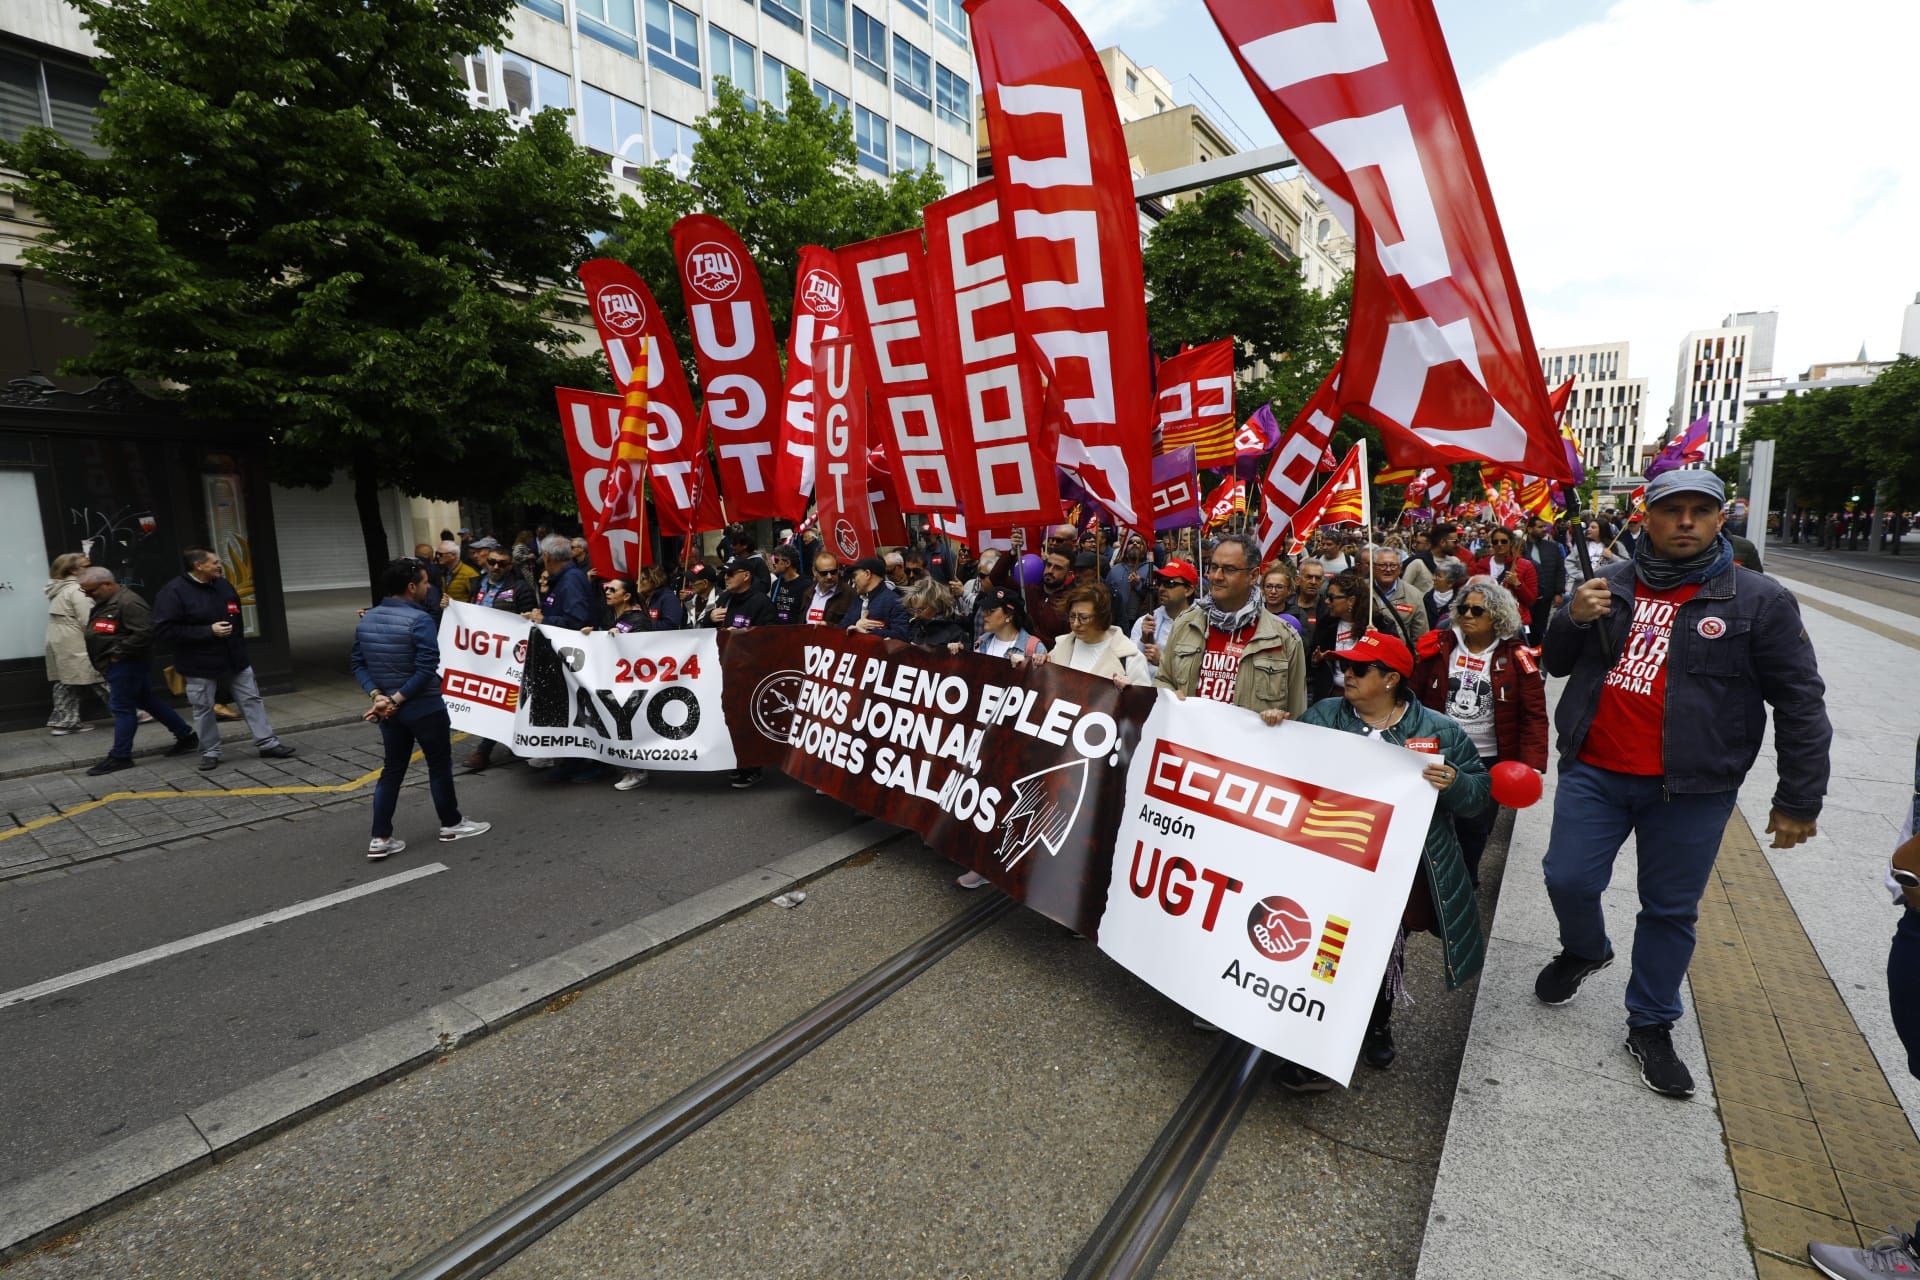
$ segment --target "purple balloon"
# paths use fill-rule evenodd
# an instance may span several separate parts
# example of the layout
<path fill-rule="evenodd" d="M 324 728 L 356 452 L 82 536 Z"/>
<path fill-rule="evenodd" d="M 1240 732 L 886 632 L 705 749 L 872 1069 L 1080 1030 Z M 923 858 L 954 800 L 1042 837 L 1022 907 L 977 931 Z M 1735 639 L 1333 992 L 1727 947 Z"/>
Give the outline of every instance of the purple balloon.
<path fill-rule="evenodd" d="M 1018 580 L 1023 584 L 1041 582 L 1044 570 L 1044 562 L 1039 554 L 1030 552 L 1023 555 L 1019 567 Z"/>

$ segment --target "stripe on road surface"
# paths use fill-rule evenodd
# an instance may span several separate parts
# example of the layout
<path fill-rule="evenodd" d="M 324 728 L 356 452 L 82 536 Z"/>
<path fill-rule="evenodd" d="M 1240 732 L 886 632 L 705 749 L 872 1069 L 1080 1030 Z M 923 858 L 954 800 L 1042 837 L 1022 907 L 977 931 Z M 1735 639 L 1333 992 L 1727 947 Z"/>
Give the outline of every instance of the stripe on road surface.
<path fill-rule="evenodd" d="M 324 909 L 448 870 L 448 866 L 436 862 L 373 882 L 280 909 L 0 994 L 0 1009 L 66 989 Z"/>

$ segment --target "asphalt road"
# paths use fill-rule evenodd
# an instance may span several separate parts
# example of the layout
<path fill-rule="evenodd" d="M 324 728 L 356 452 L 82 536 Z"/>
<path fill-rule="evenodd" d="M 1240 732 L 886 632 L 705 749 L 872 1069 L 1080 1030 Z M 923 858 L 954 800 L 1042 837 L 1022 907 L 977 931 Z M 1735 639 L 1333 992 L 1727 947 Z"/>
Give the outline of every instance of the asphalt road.
<path fill-rule="evenodd" d="M 756 791 L 731 792 L 723 775 L 655 775 L 651 788 L 617 794 L 609 783 L 553 783 L 550 773 L 513 768 L 459 780 L 463 811 L 495 825 L 484 837 L 441 845 L 423 788 L 404 794 L 398 827 L 409 848 L 381 864 L 365 860 L 367 803 L 319 810 L 127 862 L 100 862 L 77 874 L 8 886 L 0 904 L 0 993 L 438 862 L 446 871 L 0 1010 L 0 1076 L 7 1084 L 6 1124 L 0 1127 L 0 1182 L 30 1177 L 425 1008 L 839 832 L 861 820 L 852 811 L 771 773 Z"/>

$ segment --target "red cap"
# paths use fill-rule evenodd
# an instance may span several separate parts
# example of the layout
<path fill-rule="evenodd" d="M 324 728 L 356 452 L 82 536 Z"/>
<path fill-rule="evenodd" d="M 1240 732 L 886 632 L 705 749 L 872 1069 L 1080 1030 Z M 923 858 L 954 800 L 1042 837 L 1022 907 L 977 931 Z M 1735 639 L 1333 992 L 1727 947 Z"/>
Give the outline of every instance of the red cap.
<path fill-rule="evenodd" d="M 1333 656 L 1343 659 L 1378 662 L 1399 673 L 1404 678 L 1411 678 L 1414 665 L 1413 656 L 1404 642 L 1397 636 L 1385 634 L 1377 630 L 1371 630 L 1347 648 L 1336 650 Z"/>
<path fill-rule="evenodd" d="M 1169 559 L 1166 564 L 1153 571 L 1153 576 L 1179 580 L 1196 589 L 1200 578 L 1196 567 L 1190 562 L 1180 559 Z"/>

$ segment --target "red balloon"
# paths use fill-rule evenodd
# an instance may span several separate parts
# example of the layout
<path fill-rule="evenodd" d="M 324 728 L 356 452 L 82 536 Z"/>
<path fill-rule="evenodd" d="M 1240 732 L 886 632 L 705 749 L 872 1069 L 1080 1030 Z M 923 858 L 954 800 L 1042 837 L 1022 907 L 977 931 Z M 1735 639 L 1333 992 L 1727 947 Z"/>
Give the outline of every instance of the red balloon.
<path fill-rule="evenodd" d="M 1516 809 L 1531 806 L 1541 798 L 1543 788 L 1540 775 L 1526 765 L 1516 761 L 1506 761 L 1494 765 L 1491 770 L 1492 796 L 1499 804 Z"/>

